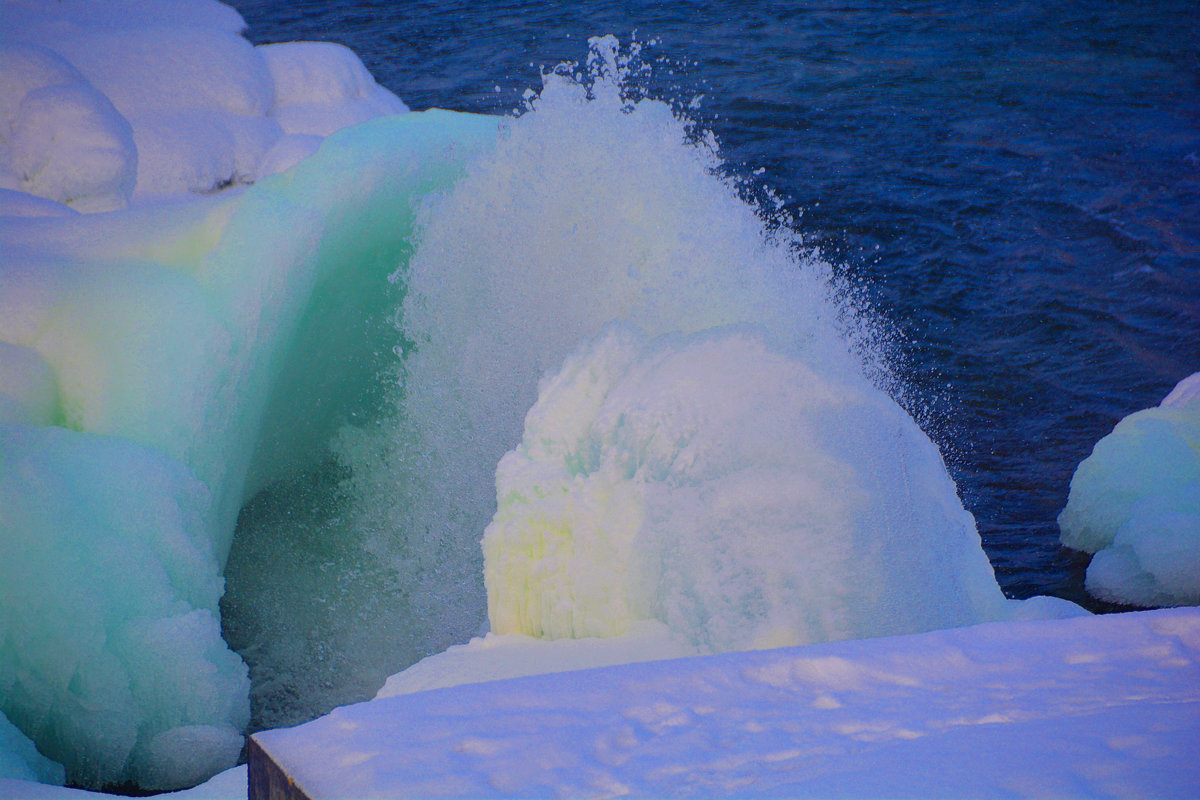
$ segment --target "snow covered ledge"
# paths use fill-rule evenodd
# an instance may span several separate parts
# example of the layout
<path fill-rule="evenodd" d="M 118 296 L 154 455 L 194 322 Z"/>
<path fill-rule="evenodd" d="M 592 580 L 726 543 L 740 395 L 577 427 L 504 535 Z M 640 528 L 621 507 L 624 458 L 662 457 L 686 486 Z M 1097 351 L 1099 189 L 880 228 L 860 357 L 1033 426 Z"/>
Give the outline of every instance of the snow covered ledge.
<path fill-rule="evenodd" d="M 303 726 L 255 733 L 249 798 L 276 796 L 260 793 L 267 770 L 276 769 L 294 783 L 293 797 L 324 798 L 558 796 L 1062 797 L 1194 797 L 1200 795 L 1200 766 L 1194 751 L 1200 732 L 1200 609 L 1190 608 L 1049 621 L 995 623 L 907 636 L 606 667 L 420 692 L 345 707 Z"/>

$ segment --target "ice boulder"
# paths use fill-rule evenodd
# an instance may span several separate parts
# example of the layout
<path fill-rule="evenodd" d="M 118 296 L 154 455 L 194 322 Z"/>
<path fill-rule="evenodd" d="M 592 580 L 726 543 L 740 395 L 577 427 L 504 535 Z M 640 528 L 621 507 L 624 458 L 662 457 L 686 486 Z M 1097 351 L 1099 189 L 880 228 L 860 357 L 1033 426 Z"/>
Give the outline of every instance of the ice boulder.
<path fill-rule="evenodd" d="M 242 747 L 241 731 L 249 717 L 247 668 L 222 642 L 217 607 L 223 586 L 204 519 L 210 500 L 208 490 L 179 464 L 153 450 L 120 439 L 50 427 L 0 424 L 0 680 L 0 711 L 33 737 L 48 756 L 69 765 L 71 781 L 93 785 L 125 782 L 135 776 L 148 788 L 173 788 L 194 783 L 233 763 Z M 131 502 L 130 487 L 137 487 L 137 502 Z"/>
<path fill-rule="evenodd" d="M 738 327 L 651 341 L 618 327 L 570 356 L 560 372 L 544 382 L 519 447 L 504 457 L 497 470 L 497 511 L 483 538 L 491 630 L 555 639 L 622 635 L 635 623 L 656 619 L 703 651 L 716 652 L 915 632 L 999 619 L 1007 609 L 969 515 L 963 508 L 936 448 L 897 405 L 863 379 L 836 378 L 773 348 L 752 328 Z"/>
<path fill-rule="evenodd" d="M 1200 372 L 1183 379 L 1157 407 L 1138 411 L 1121 420 L 1109 435 L 1100 440 L 1072 477 L 1068 502 L 1058 518 L 1062 542 L 1069 548 L 1095 554 L 1087 572 L 1086 587 L 1090 594 L 1108 601 L 1143 606 L 1200 604 Z"/>

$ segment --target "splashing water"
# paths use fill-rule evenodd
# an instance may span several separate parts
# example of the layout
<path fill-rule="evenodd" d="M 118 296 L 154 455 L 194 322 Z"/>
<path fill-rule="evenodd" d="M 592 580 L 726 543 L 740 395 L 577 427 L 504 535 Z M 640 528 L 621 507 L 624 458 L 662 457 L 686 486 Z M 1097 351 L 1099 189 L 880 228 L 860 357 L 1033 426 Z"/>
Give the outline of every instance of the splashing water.
<path fill-rule="evenodd" d="M 719 178 L 716 143 L 662 101 L 642 97 L 628 83 L 644 66 L 637 47 L 622 54 L 614 37 L 593 38 L 585 70 L 553 69 L 520 115 L 506 121 L 494 149 L 474 161 L 457 183 L 423 203 L 412 255 L 391 277 L 403 297 L 398 313 L 400 366 L 381 413 L 364 424 L 343 427 L 332 446 L 341 478 L 324 485 L 337 511 L 311 523 L 342 544 L 331 568 L 350 590 L 337 594 L 306 635 L 336 642 L 333 668 L 313 669 L 313 655 L 278 648 L 260 664 L 258 685 L 309 698 L 307 715 L 290 698 L 271 722 L 280 725 L 362 696 L 363 687 L 485 629 L 490 607 L 493 627 L 552 636 L 618 633 L 637 619 L 658 618 L 706 649 L 720 649 L 922 629 L 997 617 L 1002 600 L 973 528 L 935 449 L 905 414 L 864 376 L 879 371 L 874 327 L 838 287 L 828 264 L 802 248 L 796 234 L 741 197 L 739 187 Z M 513 605 L 550 602 L 523 573 L 564 569 L 583 582 L 566 592 L 583 616 L 594 612 L 582 587 L 624 566 L 602 546 L 588 550 L 588 537 L 623 536 L 637 545 L 623 552 L 643 578 L 614 588 L 629 595 L 597 626 L 560 625 L 553 609 L 543 625 Z M 621 477 L 600 505 L 619 525 L 571 511 L 554 524 L 588 559 L 533 561 L 546 539 L 523 542 L 554 509 L 513 506 L 512 493 L 572 495 L 589 478 L 576 467 L 589 452 Z M 567 371 L 597 385 L 625 386 L 610 414 L 643 420 L 618 436 L 593 431 L 577 393 L 555 390 L 566 378 L 550 379 L 573 352 Z M 706 443 L 698 474 L 668 459 L 656 468 L 621 467 L 623 448 L 656 448 L 655 435 L 670 433 Z M 738 525 L 693 527 L 699 495 L 747 499 L 754 508 Z M 616 325 L 630 355 L 615 373 L 592 359 L 613 345 L 588 345 Z M 500 470 L 501 512 L 489 533 L 487 590 L 481 536 L 497 511 L 497 462 L 515 447 L 526 468 Z M 629 380 L 678 349 L 672 380 Z M 753 383 L 731 394 L 712 391 L 722 366 Z M 823 448 L 796 451 L 785 469 L 777 447 L 817 437 Z M 820 508 L 822 493 L 840 486 L 857 501 Z M 814 410 L 787 398 L 831 396 L 837 409 Z M 769 595 L 742 590 L 765 571 L 778 590 Z M 708 489 L 678 493 L 669 489 L 702 473 Z M 695 564 L 655 573 L 664 558 Z M 359 663 L 353 682 L 341 676 L 346 663 Z M 749 620 L 750 640 L 729 633 Z M 656 532 L 637 526 L 638 518 L 661 522 Z"/>

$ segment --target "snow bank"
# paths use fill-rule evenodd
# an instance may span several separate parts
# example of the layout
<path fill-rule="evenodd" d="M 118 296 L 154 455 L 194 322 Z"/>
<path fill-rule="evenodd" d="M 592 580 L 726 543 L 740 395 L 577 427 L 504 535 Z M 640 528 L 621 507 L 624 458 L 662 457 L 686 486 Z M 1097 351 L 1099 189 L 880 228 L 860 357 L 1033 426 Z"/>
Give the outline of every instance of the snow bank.
<path fill-rule="evenodd" d="M 1200 604 L 1200 372 L 1181 381 L 1159 406 L 1129 415 L 1096 445 L 1091 455 L 1079 465 L 1072 479 L 1068 503 L 1059 517 L 1062 541 L 1067 547 L 1095 554 L 1087 572 L 1086 589 L 1094 596 L 1114 602 L 1147 606 Z"/>
<path fill-rule="evenodd" d="M 658 622 L 642 621 L 629 623 L 624 634 L 616 637 L 563 638 L 554 640 L 513 633 L 501 635 L 490 633 L 426 658 L 409 668 L 390 677 L 376 695 L 379 699 L 433 689 L 519 677 L 699 655 L 699 650 Z"/>
<path fill-rule="evenodd" d="M 386 117 L 335 135 L 298 168 L 238 195 L 106 215 L 0 220 L 0 447 L 0 710 L 66 769 L 69 781 L 96 786 L 133 780 L 150 789 L 192 784 L 235 762 L 248 716 L 246 667 L 222 639 L 217 605 L 236 515 L 249 493 L 283 475 L 305 456 L 303 436 L 288 437 L 286 451 L 263 432 L 273 389 L 283 382 L 290 411 L 309 420 L 292 431 L 333 428 L 338 410 L 302 394 L 282 377 L 290 357 L 323 375 L 339 375 L 356 344 L 325 336 L 326 349 L 293 355 L 306 310 L 347 285 L 387 300 L 371 287 L 382 285 L 412 227 L 414 198 L 453 181 L 465 157 L 494 138 L 497 120 L 440 112 Z"/>
<path fill-rule="evenodd" d="M 343 45 L 320 42 L 300 42 L 259 46 L 256 51 L 266 63 L 275 86 L 275 106 L 271 113 L 286 134 L 326 136 L 348 124 L 356 124 L 381 115 L 400 113 L 409 110 L 395 95 L 380 87 L 355 54 Z"/>
<path fill-rule="evenodd" d="M 295 150 L 290 134 L 326 135 L 375 117 L 408 110 L 399 99 L 377 84 L 352 52 L 335 44 L 289 43 L 256 48 L 239 35 L 245 26 L 238 12 L 213 0 L 190 0 L 169 5 L 141 0 L 49 3 L 21 0 L 0 6 L 0 145 L 0 188 L 23 191 L 86 212 L 115 210 L 135 201 L 190 192 L 210 192 L 253 181 L 291 166 L 296 161 L 271 154 L 276 147 Z"/>
<path fill-rule="evenodd" d="M 578 797 L 627 795 L 641 797 L 1195 797 L 1200 791 L 1200 765 L 1193 752 L 1200 732 L 1200 610 L 1182 609 L 1066 620 L 983 625 L 915 635 L 612 667 L 422 692 L 349 706 L 300 727 L 255 733 L 255 739 L 311 797 Z"/>
<path fill-rule="evenodd" d="M 133 190 L 137 173 L 137 153 L 131 126 L 104 94 L 94 88 L 71 64 L 50 50 L 33 44 L 0 40 L 0 143 L 0 186 L 9 190 L 18 190 L 84 211 L 106 211 L 124 206 Z"/>

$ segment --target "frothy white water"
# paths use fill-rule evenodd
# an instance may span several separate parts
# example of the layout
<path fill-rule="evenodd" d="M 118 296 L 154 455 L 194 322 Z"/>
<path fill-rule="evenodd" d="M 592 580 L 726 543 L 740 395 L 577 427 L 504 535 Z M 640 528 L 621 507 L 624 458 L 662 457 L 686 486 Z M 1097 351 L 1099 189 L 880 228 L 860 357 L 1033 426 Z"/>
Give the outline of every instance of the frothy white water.
<path fill-rule="evenodd" d="M 571 390 L 557 377 L 526 424 L 521 469 L 506 461 L 499 478 L 502 509 L 487 543 L 489 600 L 493 627 L 551 637 L 618 633 L 632 620 L 656 617 L 688 629 L 694 640 L 716 650 L 772 641 L 772 622 L 786 618 L 779 641 L 809 641 L 921 629 L 995 618 L 1003 602 L 972 525 L 932 444 L 900 409 L 865 378 L 868 327 L 838 295 L 828 265 L 782 236 L 713 169 L 720 163 L 713 144 L 661 102 L 625 98 L 615 39 L 595 39 L 587 76 L 550 73 L 529 111 L 509 123 L 497 147 L 447 193 L 426 207 L 415 255 L 394 277 L 408 288 L 399 318 L 407 342 L 393 416 L 382 434 L 344 430 L 339 455 L 352 471 L 355 524 L 375 532 L 379 548 L 399 553 L 425 645 L 473 633 L 484 620 L 480 535 L 496 511 L 496 464 L 521 442 L 526 411 L 538 400 L 538 379 L 558 371 L 567 355 L 617 322 L 651 337 L 691 335 L 729 326 L 753 326 L 752 343 L 689 351 L 673 362 L 674 379 L 656 380 L 653 369 L 667 368 L 656 346 L 602 343 L 571 361 L 563 374 L 622 386 L 623 402 L 609 409 L 615 433 L 621 414 L 651 420 L 642 434 L 606 438 L 591 410 L 605 403 L 605 389 Z M 622 448 L 659 447 L 659 436 L 696 436 L 708 443 L 697 465 L 714 496 L 674 491 L 651 509 L 639 492 L 666 492 L 678 477 L 665 462 L 652 491 Z M 752 523 L 725 526 L 701 519 L 721 494 L 738 495 L 757 508 Z M 630 579 L 623 571 L 657 570 L 638 560 L 668 557 L 678 560 L 674 589 Z M 590 457 L 607 471 L 626 472 L 608 493 L 580 489 L 579 461 Z M 649 550 L 616 539 L 644 540 L 645 514 L 670 516 L 669 531 Z M 760 602 L 729 596 L 764 575 L 787 587 Z M 569 527 L 570 565 L 556 561 L 542 532 Z M 535 576 L 562 568 L 574 573 L 557 600 Z M 756 617 L 750 630 L 733 614 L 701 631 L 725 601 Z M 506 491 L 565 495 L 518 510 Z M 606 352 L 633 349 L 624 362 L 647 361 L 610 372 Z M 710 391 L 744 365 L 749 386 Z M 572 604 L 589 621 L 579 624 L 559 618 L 558 607 Z M 574 435 L 540 423 L 576 415 Z M 751 551 L 764 572 L 727 556 Z M 552 504 L 581 504 L 552 523 Z M 798 440 L 816 437 L 821 447 L 792 450 Z M 815 394 L 827 398 L 811 408 L 798 400 Z M 539 473 L 524 485 L 515 473 Z"/>

